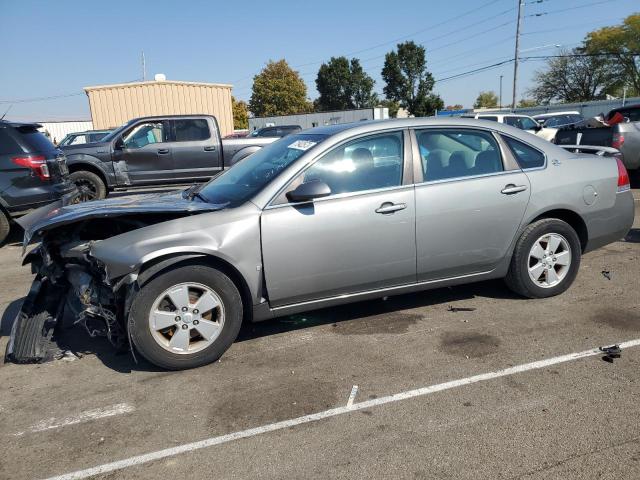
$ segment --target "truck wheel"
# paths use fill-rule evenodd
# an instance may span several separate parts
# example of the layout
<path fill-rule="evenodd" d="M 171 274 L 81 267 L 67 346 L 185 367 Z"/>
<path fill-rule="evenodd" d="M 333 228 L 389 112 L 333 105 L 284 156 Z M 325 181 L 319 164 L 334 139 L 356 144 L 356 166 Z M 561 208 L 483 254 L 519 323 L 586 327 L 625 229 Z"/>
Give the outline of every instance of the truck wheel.
<path fill-rule="evenodd" d="M 6 239 L 9 234 L 10 230 L 10 223 L 9 219 L 4 211 L 0 209 L 0 245 L 2 245 Z"/>
<path fill-rule="evenodd" d="M 518 240 L 511 260 L 511 264 L 505 280 L 509 288 L 520 295 L 530 298 L 542 298 L 554 296 L 564 292 L 571 286 L 577 274 L 581 259 L 581 247 L 579 239 L 573 228 L 564 221 L 557 219 L 542 219 L 533 223 L 526 228 Z"/>
<path fill-rule="evenodd" d="M 99 176 L 92 172 L 83 170 L 79 170 L 70 174 L 69 179 L 75 184 L 79 191 L 78 200 L 81 202 L 93 200 L 102 199 L 106 197 L 107 191 L 106 186 Z"/>
<path fill-rule="evenodd" d="M 172 370 L 179 370 L 197 367 L 216 361 L 231 345 L 237 336 L 242 322 L 243 312 L 242 300 L 239 291 L 231 279 L 219 270 L 206 266 L 193 264 L 169 269 L 155 277 L 143 286 L 134 299 L 129 315 L 129 330 L 133 343 L 142 356 L 155 365 Z"/>

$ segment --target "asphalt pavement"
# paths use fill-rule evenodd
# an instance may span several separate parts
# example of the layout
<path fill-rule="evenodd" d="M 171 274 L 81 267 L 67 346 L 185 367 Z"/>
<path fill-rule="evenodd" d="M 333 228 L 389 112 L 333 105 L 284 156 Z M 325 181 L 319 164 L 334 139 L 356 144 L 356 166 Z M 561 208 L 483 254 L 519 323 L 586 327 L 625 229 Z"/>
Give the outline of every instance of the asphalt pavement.
<path fill-rule="evenodd" d="M 406 295 L 302 314 L 244 327 L 239 339 L 218 363 L 190 371 L 164 372 L 127 354 L 115 354 L 104 339 L 90 339 L 81 331 L 65 332 L 65 346 L 79 354 L 41 365 L 0 365 L 0 479 L 46 478 L 77 472 L 76 477 L 140 479 L 163 478 L 457 478 L 541 479 L 558 478 L 640 478 L 640 215 L 627 238 L 584 256 L 577 282 L 562 296 L 541 300 L 522 300 L 497 281 Z M 9 328 L 32 279 L 28 269 L 20 266 L 21 249 L 16 236 L 0 250 L 0 313 L 0 348 L 4 349 Z M 592 349 L 626 341 L 620 358 L 606 361 Z M 469 311 L 451 311 L 450 307 L 465 308 Z"/>

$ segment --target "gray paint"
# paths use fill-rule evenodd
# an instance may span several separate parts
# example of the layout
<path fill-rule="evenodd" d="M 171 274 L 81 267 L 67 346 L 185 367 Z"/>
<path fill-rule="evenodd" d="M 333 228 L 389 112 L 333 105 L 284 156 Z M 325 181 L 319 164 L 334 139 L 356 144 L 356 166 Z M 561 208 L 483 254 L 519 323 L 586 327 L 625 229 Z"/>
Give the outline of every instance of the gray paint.
<path fill-rule="evenodd" d="M 554 209 L 568 209 L 584 218 L 589 236 L 587 251 L 623 237 L 632 224 L 634 212 L 633 199 L 629 191 L 617 193 L 617 166 L 613 158 L 572 154 L 529 133 L 495 122 L 466 119 L 408 119 L 322 127 L 309 132 L 331 135 L 327 140 L 304 154 L 278 176 L 249 202 L 238 208 L 198 214 L 152 225 L 95 243 L 90 253 L 103 262 L 111 279 L 141 271 L 148 262 L 172 255 L 197 253 L 217 257 L 233 266 L 242 276 L 249 287 L 256 321 L 271 316 L 380 296 L 504 276 L 515 243 L 521 230 L 538 216 Z M 307 205 L 269 205 L 298 173 L 335 146 L 363 135 L 404 129 L 454 126 L 481 129 L 514 137 L 546 153 L 546 165 L 542 168 L 524 171 L 513 169 L 512 159 L 503 150 L 504 164 L 509 170 L 495 174 L 422 183 L 420 168 L 408 168 L 417 176 L 405 175 L 404 186 L 324 198 Z M 407 208 L 388 216 L 375 214 L 374 210 L 387 201 L 406 204 Z M 91 214 L 99 215 L 102 208 L 105 216 L 126 213 L 127 205 L 117 208 L 107 200 Z M 511 183 L 528 187 L 515 195 L 500 195 L 500 190 Z M 593 187 L 600 195 L 589 206 L 582 196 L 586 187 Z M 73 221 L 73 214 L 67 210 L 67 216 L 48 218 L 50 228 L 58 221 Z M 411 163 L 416 148 L 405 148 L 407 162 Z M 146 208 L 155 208 L 152 201 Z"/>

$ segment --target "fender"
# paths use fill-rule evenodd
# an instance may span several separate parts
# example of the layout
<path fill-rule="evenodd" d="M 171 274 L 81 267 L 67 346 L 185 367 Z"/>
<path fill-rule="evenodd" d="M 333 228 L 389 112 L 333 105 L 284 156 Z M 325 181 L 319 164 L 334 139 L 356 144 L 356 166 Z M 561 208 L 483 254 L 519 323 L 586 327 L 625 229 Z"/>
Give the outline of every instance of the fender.
<path fill-rule="evenodd" d="M 105 162 L 96 157 L 83 153 L 78 153 L 76 154 L 70 153 L 66 155 L 68 166 L 78 166 L 87 165 L 93 167 L 101 172 L 106 180 L 108 187 L 118 186 L 121 182 L 114 170 L 113 162 Z"/>

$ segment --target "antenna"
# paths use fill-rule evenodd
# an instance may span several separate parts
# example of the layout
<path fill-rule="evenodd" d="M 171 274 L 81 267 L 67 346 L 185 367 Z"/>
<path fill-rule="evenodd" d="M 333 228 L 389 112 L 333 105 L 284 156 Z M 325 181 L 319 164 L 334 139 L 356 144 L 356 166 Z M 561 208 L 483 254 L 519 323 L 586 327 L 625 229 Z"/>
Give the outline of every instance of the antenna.
<path fill-rule="evenodd" d="M 145 81 L 146 81 L 146 68 L 145 55 L 143 49 L 142 52 L 141 58 L 142 62 L 142 80 Z"/>
<path fill-rule="evenodd" d="M 1 120 L 3 120 L 4 119 L 6 115 L 12 107 L 13 106 L 11 103 L 7 109 L 0 119 Z M 626 90 L 625 91 L 626 93 Z"/>

